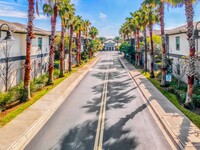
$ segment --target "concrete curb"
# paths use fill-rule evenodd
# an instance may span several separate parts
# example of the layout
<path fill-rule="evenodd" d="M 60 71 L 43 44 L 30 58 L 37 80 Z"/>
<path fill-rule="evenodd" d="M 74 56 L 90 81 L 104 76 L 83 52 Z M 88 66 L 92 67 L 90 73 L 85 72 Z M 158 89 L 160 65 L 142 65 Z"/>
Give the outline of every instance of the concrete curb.
<path fill-rule="evenodd" d="M 154 108 L 154 104 L 153 104 L 149 101 L 148 97 L 144 91 L 137 82 L 134 77 L 130 72 L 126 65 L 124 63 L 119 56 L 118 58 L 121 64 L 127 71 L 132 78 L 135 83 L 138 87 L 141 93 L 144 97 L 146 101 L 149 105 L 153 111 L 153 112 L 157 118 L 159 122 L 160 123 L 167 134 L 167 135 L 173 143 L 176 148 L 179 149 L 196 149 L 195 147 L 190 145 L 191 146 L 188 146 L 184 145 L 180 139 L 175 135 L 174 134 L 171 130 L 170 127 L 163 118 L 158 111 L 157 112 L 158 107 L 162 107 L 160 106 L 156 106 L 157 108 Z"/>
<path fill-rule="evenodd" d="M 90 68 L 92 67 L 99 61 L 100 57 L 99 57 L 92 63 L 93 64 L 88 67 L 87 63 L 86 65 L 87 69 L 76 79 L 66 91 L 65 93 L 58 98 L 53 106 L 48 109 L 43 115 L 30 126 L 20 137 L 9 146 L 5 149 L 11 150 L 15 150 L 24 149 L 25 147 L 39 131 L 43 126 L 50 118 L 59 107 L 65 100 L 75 88 L 78 84 L 86 75 L 89 71 Z"/>

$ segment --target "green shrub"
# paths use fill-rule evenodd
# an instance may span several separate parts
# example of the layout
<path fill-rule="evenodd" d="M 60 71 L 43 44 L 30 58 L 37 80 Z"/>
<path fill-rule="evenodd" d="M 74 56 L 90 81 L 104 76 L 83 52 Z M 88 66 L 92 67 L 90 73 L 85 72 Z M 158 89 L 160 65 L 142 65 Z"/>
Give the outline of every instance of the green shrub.
<path fill-rule="evenodd" d="M 42 75 L 42 76 L 35 79 L 34 82 L 36 84 L 45 84 L 48 80 L 47 74 L 46 74 Z"/>
<path fill-rule="evenodd" d="M 57 69 L 61 68 L 60 67 L 60 63 L 59 60 L 55 60 L 54 64 L 54 68 Z"/>
<path fill-rule="evenodd" d="M 24 87 L 23 82 L 20 83 L 20 84 L 14 87 L 9 90 L 10 91 L 12 92 L 15 98 L 15 101 L 23 99 L 22 98 Z"/>
<path fill-rule="evenodd" d="M 58 78 L 60 74 L 60 70 L 56 69 L 54 71 L 54 78 Z"/>
<path fill-rule="evenodd" d="M 200 95 L 196 94 L 193 94 L 193 102 L 195 106 L 200 107 Z"/>
<path fill-rule="evenodd" d="M 197 86 L 195 86 L 194 89 L 194 93 L 200 95 L 200 88 Z"/>
<path fill-rule="evenodd" d="M 171 86 L 167 88 L 167 91 L 171 93 L 175 93 L 175 88 L 172 86 Z"/>
<path fill-rule="evenodd" d="M 15 102 L 15 100 L 14 96 L 12 92 L 9 92 L 5 93 L 0 93 L 0 112 L 4 110 L 6 110 L 6 105 L 13 102 L 14 100 Z"/>
<path fill-rule="evenodd" d="M 31 94 L 32 94 L 41 90 L 45 87 L 45 84 L 44 83 L 38 84 L 34 84 L 32 81 L 31 85 L 30 89 L 31 87 Z"/>
<path fill-rule="evenodd" d="M 187 91 L 187 86 L 188 85 L 184 84 L 181 83 L 178 89 L 185 92 Z"/>
<path fill-rule="evenodd" d="M 187 93 L 184 92 L 180 93 L 180 97 L 181 103 L 185 103 L 186 99 L 186 94 Z"/>
<path fill-rule="evenodd" d="M 87 51 L 85 51 L 81 53 L 81 56 L 82 60 L 87 61 L 89 59 L 89 55 Z"/>

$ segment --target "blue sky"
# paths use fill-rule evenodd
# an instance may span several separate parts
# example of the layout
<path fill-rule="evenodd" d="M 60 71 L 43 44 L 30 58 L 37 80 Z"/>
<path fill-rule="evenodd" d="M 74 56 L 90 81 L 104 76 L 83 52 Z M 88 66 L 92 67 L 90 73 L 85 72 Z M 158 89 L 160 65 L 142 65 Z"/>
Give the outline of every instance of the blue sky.
<path fill-rule="evenodd" d="M 120 27 L 124 22 L 126 17 L 129 17 L 129 12 L 133 12 L 139 8 L 143 0 L 73 0 L 76 6 L 76 14 L 81 15 L 84 19 L 88 19 L 93 23 L 91 24 L 98 28 L 100 36 L 111 37 L 117 36 Z M 17 4 L 14 0 L 0 0 L 0 19 L 1 19 L 13 22 L 18 22 L 26 24 L 27 22 L 27 0 L 18 0 Z M 184 8 L 166 8 L 165 12 L 166 16 L 165 17 L 165 21 L 166 29 L 170 29 L 185 24 L 185 13 Z M 42 6 L 40 6 L 40 16 L 36 16 L 35 23 L 34 21 L 35 26 L 43 29 L 50 30 L 50 19 L 43 15 L 42 10 L 41 11 Z M 194 4 L 195 14 L 194 21 L 200 20 L 200 4 Z M 60 30 L 60 21 L 58 18 L 57 30 Z M 157 25 L 155 28 L 159 28 Z"/>

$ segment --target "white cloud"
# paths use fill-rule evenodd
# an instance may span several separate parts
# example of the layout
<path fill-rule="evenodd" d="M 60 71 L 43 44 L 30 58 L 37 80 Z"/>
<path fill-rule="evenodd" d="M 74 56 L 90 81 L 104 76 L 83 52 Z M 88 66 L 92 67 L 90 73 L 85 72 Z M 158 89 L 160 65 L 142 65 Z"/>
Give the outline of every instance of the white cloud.
<path fill-rule="evenodd" d="M 108 16 L 104 13 L 100 12 L 99 14 L 99 18 L 102 19 L 106 19 L 107 17 Z"/>
<path fill-rule="evenodd" d="M 12 2 L 8 2 L 0 1 L 0 3 L 1 7 L 3 5 L 11 6 L 10 5 L 15 6 L 26 7 L 22 5 L 15 2 L 16 3 Z"/>
<path fill-rule="evenodd" d="M 20 11 L 15 11 L 11 10 L 13 11 L 3 10 L 1 8 L 0 12 L 0 16 L 5 17 L 11 17 L 18 18 L 22 18 L 26 19 L 28 15 L 27 14 L 26 12 Z M 36 15 L 35 14 L 35 19 L 38 20 L 47 19 L 47 17 L 43 15 L 38 15 L 40 16 Z"/>
<path fill-rule="evenodd" d="M 0 17 L 6 17 L 21 18 L 26 19 L 28 15 L 26 11 L 17 9 L 18 7 L 20 8 L 22 6 L 23 8 L 23 6 L 18 4 L 9 2 L 6 2 L 0 1 L 0 5 L 2 6 L 0 10 Z M 43 15 L 35 15 L 35 19 L 38 20 L 47 19 L 47 17 Z"/>

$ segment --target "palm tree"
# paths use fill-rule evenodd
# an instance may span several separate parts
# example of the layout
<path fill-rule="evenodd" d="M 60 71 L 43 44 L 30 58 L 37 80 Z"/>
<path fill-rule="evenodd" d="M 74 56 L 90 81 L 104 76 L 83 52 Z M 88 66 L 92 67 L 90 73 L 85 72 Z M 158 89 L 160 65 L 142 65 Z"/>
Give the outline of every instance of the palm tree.
<path fill-rule="evenodd" d="M 146 5 L 148 9 L 147 9 L 148 11 L 147 12 L 149 17 L 148 21 L 149 19 L 148 28 L 149 26 L 150 40 L 150 44 L 151 48 L 150 46 L 151 52 L 150 50 L 151 61 L 150 74 L 150 78 L 154 78 L 155 77 L 154 74 L 154 53 L 153 38 L 153 26 L 157 21 L 158 23 L 158 16 L 157 11 L 154 6 L 150 3 L 147 5 L 146 3 Z"/>
<path fill-rule="evenodd" d="M 60 52 L 60 75 L 58 76 L 63 77 L 64 75 L 64 37 L 67 24 L 68 14 L 68 13 L 70 6 L 70 1 L 68 0 L 62 0 L 58 5 L 59 15 L 61 19 L 61 37 Z"/>
<path fill-rule="evenodd" d="M 48 1 L 45 5 L 44 3 L 43 9 L 44 13 L 48 15 L 51 15 L 51 31 L 50 44 L 49 61 L 49 68 L 48 66 L 49 71 L 48 84 L 53 84 L 53 79 L 54 81 L 53 77 L 54 69 L 54 45 L 56 29 L 56 24 L 58 13 L 58 2 L 61 2 L 59 1 L 53 0 L 48 3 Z"/>
<path fill-rule="evenodd" d="M 148 52 L 147 47 L 147 40 L 146 29 L 149 22 L 148 16 L 149 18 L 147 11 L 148 13 L 148 7 L 147 9 L 146 5 L 142 4 L 142 6 L 140 10 L 141 12 L 141 18 L 142 26 L 141 27 L 143 28 L 141 28 L 143 31 L 144 38 L 144 42 L 145 46 L 144 45 L 145 50 L 144 65 L 144 70 L 146 73 L 147 69 L 147 50 Z"/>
<path fill-rule="evenodd" d="M 95 40 L 97 35 L 98 35 L 98 29 L 96 27 L 92 26 L 89 31 L 89 35 L 91 36 L 93 40 Z M 90 50 L 89 53 L 89 57 L 90 59 L 93 55 L 93 51 Z"/>
<path fill-rule="evenodd" d="M 31 70 L 31 54 L 32 40 L 34 37 L 33 29 L 34 25 L 33 26 L 34 16 L 34 11 L 35 13 L 34 6 L 36 1 L 36 8 L 38 8 L 38 1 L 36 0 L 28 0 L 28 20 L 27 29 L 26 46 L 26 56 L 25 63 L 24 68 L 25 66 L 24 79 L 24 88 L 22 101 L 26 101 L 30 99 L 31 98 L 30 89 Z M 36 9 L 36 10 L 39 15 L 38 10 L 38 9 Z"/>
<path fill-rule="evenodd" d="M 119 41 L 120 43 L 120 38 L 121 37 L 117 36 L 113 39 L 116 41 L 118 47 Z"/>
<path fill-rule="evenodd" d="M 135 20 L 132 16 L 131 18 L 126 18 L 126 23 L 124 24 L 127 24 L 126 30 L 125 31 L 128 36 L 129 34 L 128 38 L 132 33 L 134 35 L 134 39 L 136 39 L 136 25 Z M 134 55 L 131 55 L 131 58 L 135 60 L 135 64 L 137 65 L 137 56 L 135 51 L 133 52 L 135 53 L 131 53 Z M 135 45 L 132 40 L 131 38 L 131 46 L 135 46 Z M 134 49 L 135 50 L 135 47 Z"/>
<path fill-rule="evenodd" d="M 190 50 L 189 49 L 189 54 L 188 75 L 187 73 L 188 81 L 187 98 L 186 97 L 185 105 L 187 105 L 192 101 L 193 87 L 194 83 L 195 67 L 195 41 L 193 37 L 193 32 L 194 28 L 193 21 L 194 15 L 193 4 L 194 0 L 184 0 L 185 7 L 185 11 L 187 23 L 187 34 Z"/>
<path fill-rule="evenodd" d="M 98 31 L 96 27 L 92 26 L 90 29 L 89 34 L 92 38 L 93 39 L 95 39 L 98 34 Z"/>
<path fill-rule="evenodd" d="M 131 15 L 134 19 L 134 23 L 136 27 L 137 42 L 137 46 L 136 61 L 136 65 L 139 66 L 140 66 L 140 31 L 142 24 L 141 16 L 141 12 L 139 11 L 134 12 L 136 13 L 131 13 Z"/>
<path fill-rule="evenodd" d="M 151 4 L 154 7 L 158 7 L 159 11 L 160 28 L 161 29 L 162 45 L 162 73 L 161 82 L 161 86 L 166 86 L 167 82 L 166 81 L 166 65 L 167 67 L 166 60 L 166 44 L 165 35 L 164 20 L 164 12 L 165 6 L 164 8 L 165 3 L 168 3 L 174 1 L 172 0 L 145 0 L 143 4 L 143 5 L 147 4 Z"/>
<path fill-rule="evenodd" d="M 132 30 L 131 29 L 131 25 L 133 25 L 135 24 L 131 22 L 131 19 L 133 18 L 126 18 L 126 22 L 121 26 L 119 33 L 122 37 L 123 35 L 123 39 L 124 41 L 129 40 L 129 35 L 131 34 Z"/>
<path fill-rule="evenodd" d="M 81 59 L 80 61 L 81 58 L 80 56 L 81 46 L 81 31 L 83 31 L 83 21 L 80 16 L 76 16 L 75 20 L 74 29 L 74 30 L 76 34 L 76 40 L 77 54 L 77 66 L 81 65 L 80 64 Z"/>
<path fill-rule="evenodd" d="M 69 66 L 68 71 L 71 72 L 72 70 L 72 48 L 73 40 L 74 26 L 74 21 L 75 7 L 72 3 L 69 8 L 68 16 L 69 16 L 68 22 L 69 26 L 70 33 L 69 44 L 69 65 L 68 68 Z"/>
<path fill-rule="evenodd" d="M 89 27 L 91 24 L 89 20 L 85 20 L 84 23 L 84 34 L 86 37 L 86 46 L 85 47 L 87 51 L 88 39 L 88 33 Z"/>

